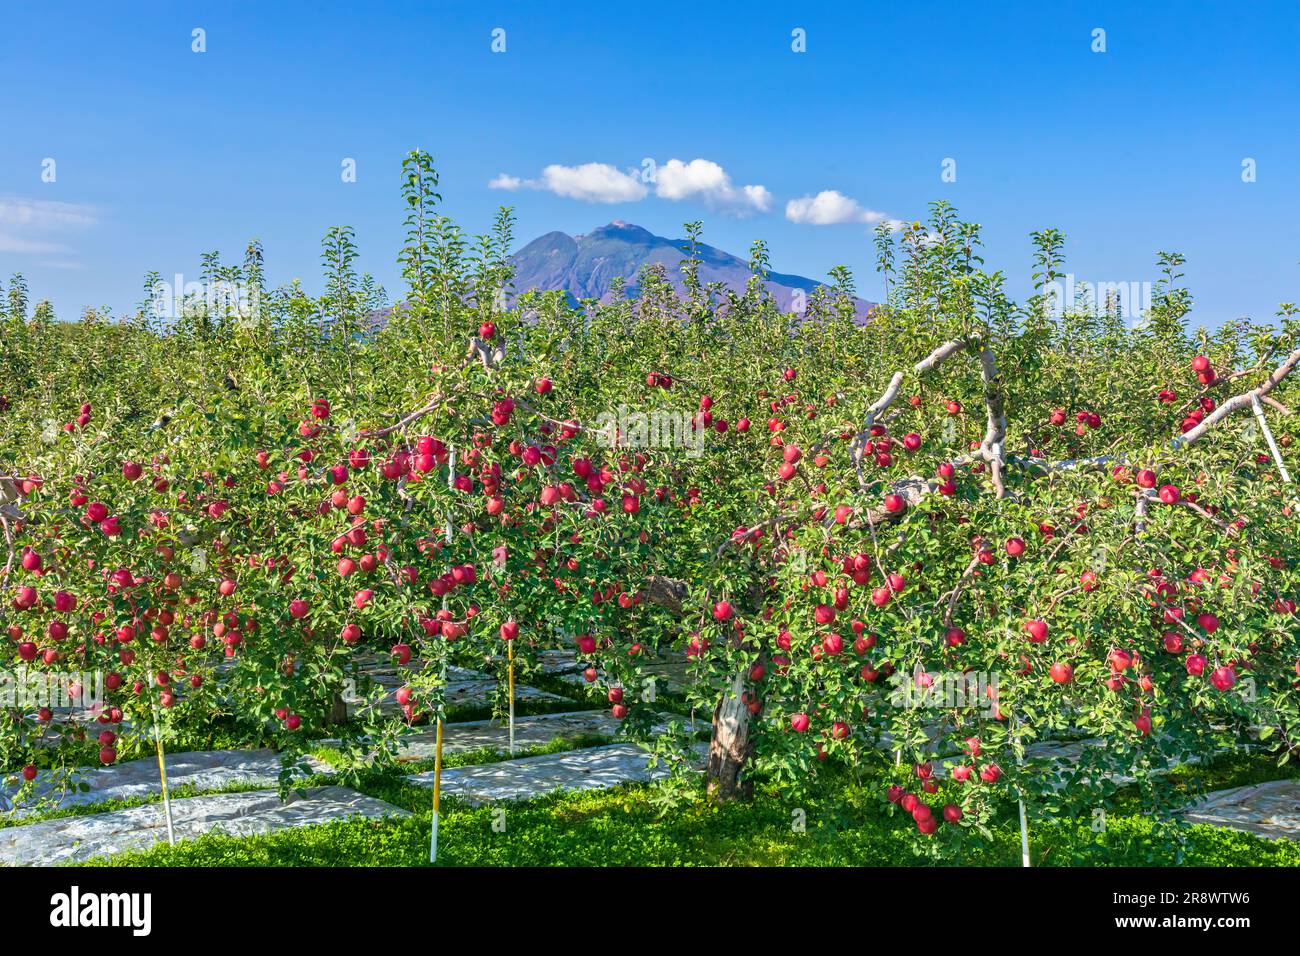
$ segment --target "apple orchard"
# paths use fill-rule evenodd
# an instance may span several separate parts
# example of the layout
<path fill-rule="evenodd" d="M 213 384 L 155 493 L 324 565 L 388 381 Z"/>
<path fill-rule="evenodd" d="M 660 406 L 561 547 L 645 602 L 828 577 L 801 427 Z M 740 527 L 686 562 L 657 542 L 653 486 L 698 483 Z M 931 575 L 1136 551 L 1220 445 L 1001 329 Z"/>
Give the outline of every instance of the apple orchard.
<path fill-rule="evenodd" d="M 1149 314 L 1135 325 L 1085 297 L 1053 315 L 1042 296 L 1017 304 L 979 258 L 979 231 L 938 203 L 929 222 L 877 233 L 878 265 L 890 294 L 865 324 L 854 324 L 852 277 L 837 269 L 799 317 L 780 312 L 757 278 L 742 293 L 700 284 L 689 243 L 678 295 L 661 269 L 643 274 L 639 298 L 570 305 L 561 293 L 510 293 L 510 215 L 475 241 L 437 213 L 437 176 L 418 150 L 403 163 L 405 290 L 391 310 L 369 276 L 357 276 L 351 230 L 326 235 L 322 293 L 265 288 L 258 245 L 236 266 L 205 256 L 205 279 L 243 282 L 258 302 L 249 315 L 195 301 L 164 322 L 147 301 L 135 315 L 60 321 L 14 286 L 2 335 L 0 451 L 5 669 L 103 674 L 103 706 L 88 720 L 51 708 L 0 710 L 0 771 L 15 774 L 112 762 L 148 751 L 155 724 L 173 741 L 217 729 L 249 746 L 271 743 L 291 765 L 325 737 L 390 760 L 400 737 L 443 715 L 446 667 L 457 662 L 504 674 L 508 643 L 523 675 L 546 649 L 572 650 L 613 715 L 695 782 L 686 723 L 650 735 L 665 709 L 713 716 L 703 785 L 712 799 L 746 799 L 756 788 L 798 795 L 830 764 L 871 772 L 881 814 L 911 813 L 919 839 L 954 849 L 1023 797 L 1033 813 L 1078 814 L 1106 805 L 1116 773 L 1134 777 L 1155 807 L 1163 768 L 1248 742 L 1287 756 L 1300 729 L 1300 581 L 1295 473 L 1300 322 L 1287 304 L 1272 323 L 1231 322 L 1212 334 L 1188 331 L 1179 256 L 1166 253 Z M 641 444 L 591 424 L 621 407 L 684 416 L 705 434 L 701 454 Z M 404 676 L 395 713 L 341 706 L 361 653 L 389 655 Z M 1025 747 L 1044 740 L 1096 738 L 1062 786 L 1024 767 Z M 685 688 L 675 702 L 647 692 L 649 660 L 685 662 Z M 1060 233 L 1035 233 L 1035 286 L 1061 276 Z M 767 271 L 765 248 L 754 245 L 753 272 Z"/>

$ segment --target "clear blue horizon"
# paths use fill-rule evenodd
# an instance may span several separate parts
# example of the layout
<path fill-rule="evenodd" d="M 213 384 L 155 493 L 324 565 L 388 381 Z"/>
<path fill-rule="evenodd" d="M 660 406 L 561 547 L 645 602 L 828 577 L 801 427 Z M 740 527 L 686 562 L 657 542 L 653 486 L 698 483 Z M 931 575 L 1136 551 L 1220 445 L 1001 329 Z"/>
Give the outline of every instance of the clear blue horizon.
<path fill-rule="evenodd" d="M 0 280 L 24 272 L 34 299 L 50 298 L 63 319 L 91 304 L 125 312 L 140 300 L 146 271 L 197 278 L 201 253 L 215 249 L 232 262 L 254 236 L 264 242 L 269 279 L 320 288 L 320 239 L 330 225 L 354 225 L 363 268 L 401 298 L 397 254 L 403 233 L 398 166 L 411 147 L 428 149 L 440 170 L 444 211 L 470 233 L 486 230 L 499 204 L 516 208 L 518 246 L 552 229 L 579 234 L 618 218 L 675 238 L 686 220 L 703 219 L 705 242 L 742 256 L 756 237 L 768 241 L 773 268 L 822 280 L 835 264 L 849 265 L 865 298 L 880 298 L 869 232 L 878 218 L 924 219 L 927 202 L 943 198 L 984 229 L 986 265 L 1006 270 L 1012 293 L 1030 293 L 1030 231 L 1054 226 L 1066 233 L 1066 271 L 1085 282 L 1154 282 L 1158 250 L 1182 252 L 1197 325 L 1272 316 L 1279 302 L 1300 300 L 1300 13 L 1296 3 L 1161 3 L 996 4 L 969 10 L 949 4 L 804 10 L 793 4 L 760 3 L 662 8 L 569 3 L 552 14 L 529 4 L 134 3 L 129 14 L 82 2 L 11 5 L 0 17 L 0 87 L 5 129 L 0 146 Z M 356 182 L 342 181 L 344 160 L 356 160 Z M 192 52 L 194 29 L 203 29 L 206 52 Z M 805 30 L 806 52 L 793 51 L 795 29 Z M 944 160 L 955 160 L 956 181 L 943 180 Z M 646 158 L 659 170 L 653 182 L 640 175 Z M 492 52 L 496 29 L 504 30 L 505 52 Z M 1246 160 L 1254 161 L 1256 182 L 1242 181 Z M 1105 52 L 1094 52 L 1096 28 L 1105 30 Z"/>

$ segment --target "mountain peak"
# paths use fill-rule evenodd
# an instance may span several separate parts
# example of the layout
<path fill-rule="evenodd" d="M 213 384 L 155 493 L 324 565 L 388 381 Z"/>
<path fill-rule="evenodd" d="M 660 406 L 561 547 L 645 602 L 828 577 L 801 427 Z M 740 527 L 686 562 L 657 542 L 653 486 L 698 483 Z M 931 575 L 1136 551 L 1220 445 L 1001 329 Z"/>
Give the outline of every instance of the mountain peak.
<path fill-rule="evenodd" d="M 656 239 L 650 231 L 640 226 L 617 218 L 604 226 L 598 228 L 580 237 L 575 236 L 574 239 L 589 238 L 600 236 L 614 236 L 623 241 L 636 242 L 644 242 Z"/>
<path fill-rule="evenodd" d="M 680 269 L 686 241 L 658 236 L 640 226 L 617 219 L 588 233 L 570 236 L 561 232 L 550 232 L 533 240 L 512 256 L 516 291 L 562 290 L 573 300 L 592 298 L 609 301 L 616 278 L 624 278 L 625 295 L 634 297 L 639 291 L 637 278 L 644 267 L 661 264 L 679 293 L 683 291 Z M 735 291 L 743 291 L 752 276 L 745 259 L 701 243 L 697 247 L 701 283 L 719 283 Z M 766 286 L 784 311 L 796 310 L 821 283 L 803 276 L 769 273 Z M 858 316 L 861 321 L 874 304 L 856 299 Z"/>

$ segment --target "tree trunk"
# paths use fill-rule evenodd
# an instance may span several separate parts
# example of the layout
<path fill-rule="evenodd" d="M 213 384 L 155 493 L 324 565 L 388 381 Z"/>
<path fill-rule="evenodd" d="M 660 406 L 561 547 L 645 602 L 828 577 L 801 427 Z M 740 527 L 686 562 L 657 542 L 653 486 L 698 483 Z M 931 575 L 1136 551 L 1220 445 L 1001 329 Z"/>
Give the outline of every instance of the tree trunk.
<path fill-rule="evenodd" d="M 325 720 L 326 726 L 346 724 L 348 717 L 348 709 L 342 694 L 337 691 L 331 692 L 328 711 Z"/>
<path fill-rule="evenodd" d="M 742 696 L 746 674 L 742 672 L 735 679 L 729 692 L 722 698 L 714 712 L 707 768 L 707 793 L 711 799 L 724 800 L 749 797 L 752 788 L 750 782 L 741 778 L 745 763 L 752 750 L 748 735 L 750 714 Z"/>
<path fill-rule="evenodd" d="M 712 733 L 706 770 L 707 792 L 710 798 L 721 801 L 749 797 L 753 785 L 742 777 L 746 762 L 753 751 L 748 735 L 750 714 L 743 697 L 748 668 L 736 675 L 730 688 L 715 708 L 712 723 Z M 680 616 L 689 591 L 686 582 L 657 575 L 651 575 L 645 579 L 644 589 L 647 600 Z"/>

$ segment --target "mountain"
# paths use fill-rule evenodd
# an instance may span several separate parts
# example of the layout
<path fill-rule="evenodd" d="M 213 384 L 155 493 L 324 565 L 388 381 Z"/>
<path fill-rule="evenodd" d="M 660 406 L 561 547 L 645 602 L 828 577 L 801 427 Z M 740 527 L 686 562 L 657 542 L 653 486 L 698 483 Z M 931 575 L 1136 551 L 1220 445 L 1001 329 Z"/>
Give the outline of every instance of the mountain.
<path fill-rule="evenodd" d="M 635 296 L 638 290 L 637 277 L 642 267 L 662 262 L 677 291 L 683 290 L 679 268 L 688 241 L 657 236 L 639 226 L 617 220 L 584 235 L 571 236 L 557 230 L 538 237 L 513 255 L 515 293 L 537 290 L 563 290 L 574 300 L 585 298 L 608 300 L 615 278 L 624 277 L 626 294 Z M 752 274 L 746 260 L 711 246 L 699 244 L 696 255 L 701 261 L 699 272 L 701 283 L 719 282 L 732 289 L 743 290 Z M 822 283 L 800 276 L 771 272 L 766 285 L 784 312 L 792 310 L 797 290 L 808 296 Z M 859 322 L 875 304 L 855 298 Z"/>

